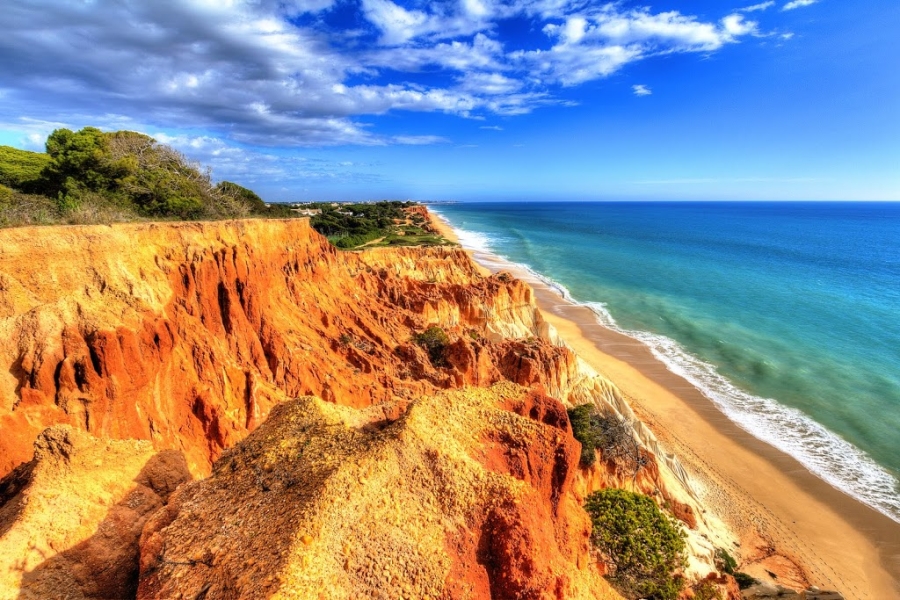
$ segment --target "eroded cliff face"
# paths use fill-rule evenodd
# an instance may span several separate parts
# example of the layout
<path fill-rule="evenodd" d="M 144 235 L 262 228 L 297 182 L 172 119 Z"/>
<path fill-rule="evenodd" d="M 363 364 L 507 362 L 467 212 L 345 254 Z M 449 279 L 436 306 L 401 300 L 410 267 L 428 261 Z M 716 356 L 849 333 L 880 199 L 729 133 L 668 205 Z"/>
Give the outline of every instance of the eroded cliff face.
<path fill-rule="evenodd" d="M 4 366 L 0 382 L 0 477 L 31 457 L 31 443 L 44 427 L 63 422 L 101 437 L 147 439 L 157 447 L 183 450 L 194 475 L 204 475 L 223 448 L 234 444 L 265 419 L 272 406 L 286 398 L 311 395 L 349 406 L 365 406 L 453 385 L 455 379 L 432 368 L 409 338 L 432 322 L 451 328 L 498 329 L 509 306 L 528 305 L 531 291 L 523 284 L 480 278 L 463 252 L 443 249 L 398 252 L 410 262 L 412 277 L 398 274 L 387 252 L 367 263 L 354 253 L 338 253 L 303 221 L 244 221 L 240 222 L 10 230 L 0 232 L 0 335 L 0 361 Z M 416 267 L 415 253 L 425 258 Z M 407 359 L 397 360 L 398 347 Z"/>
<path fill-rule="evenodd" d="M 196 571 L 180 571 L 159 547 L 164 522 L 191 530 L 191 520 L 205 510 L 233 521 L 240 494 L 213 500 L 214 491 L 243 490 L 267 506 L 272 497 L 300 495 L 305 512 L 285 514 L 293 520 L 277 531 L 258 529 L 293 558 L 265 563 L 277 573 L 269 589 L 290 590 L 310 576 L 309 565 L 335 549 L 338 528 L 324 535 L 330 545 L 316 546 L 317 533 L 302 533 L 323 514 L 337 523 L 341 512 L 329 513 L 336 485 L 379 457 L 386 461 L 378 487 L 363 475 L 358 511 L 393 507 L 379 484 L 388 484 L 404 495 L 409 514 L 421 514 L 431 549 L 439 540 L 450 559 L 435 562 L 421 584 L 450 598 L 485 597 L 484 589 L 564 589 L 553 597 L 579 597 L 575 590 L 605 590 L 585 563 L 583 496 L 599 487 L 628 484 L 661 496 L 692 529 L 692 574 L 701 577 L 712 570 L 713 543 L 722 545 L 692 495 L 688 479 L 675 458 L 663 454 L 651 432 L 635 420 L 635 430 L 649 461 L 636 478 L 602 462 L 587 472 L 571 463 L 574 440 L 565 425 L 522 416 L 513 434 L 496 425 L 500 408 L 514 411 L 524 392 L 441 394 L 439 390 L 513 382 L 539 394 L 540 414 L 560 413 L 555 398 L 569 405 L 589 402 L 632 419 L 630 408 L 617 389 L 564 346 L 536 309 L 530 287 L 506 275 L 482 276 L 466 252 L 450 248 L 379 249 L 360 253 L 337 252 L 303 220 L 233 222 L 152 224 L 0 230 L 0 475 L 9 486 L 0 501 L 0 512 L 20 505 L 26 492 L 21 465 L 32 459 L 34 442 L 46 427 L 63 424 L 73 436 L 86 435 L 92 440 L 143 440 L 131 459 L 97 463 L 98 478 L 126 482 L 97 504 L 111 510 L 135 487 L 136 469 L 157 452 L 176 451 L 193 477 L 213 477 L 183 488 L 168 507 L 152 518 L 145 539 L 143 594 L 150 598 L 183 576 L 204 581 L 203 566 L 218 568 L 250 597 L 260 582 L 239 582 L 240 563 L 223 550 L 213 559 L 191 555 L 226 543 L 212 539 L 200 550 L 172 533 L 164 547 L 182 552 Z M 347 465 L 309 465 L 276 439 L 302 439 L 295 427 L 317 427 L 333 421 L 337 437 L 307 436 Z M 46 562 L 86 541 L 86 532 L 105 523 L 100 509 L 53 523 L 61 540 L 41 555 Z M 376 546 L 340 553 L 356 561 L 343 564 L 353 590 L 376 590 Z M 506 582 L 478 557 L 522 553 L 536 539 L 549 548 L 547 558 L 534 555 L 520 565 L 516 581 Z M 445 330 L 451 339 L 438 365 L 412 338 L 434 324 Z M 478 435 L 411 442 L 424 436 L 423 414 L 462 435 L 453 424 L 458 418 Z M 465 490 L 467 505 L 433 505 L 410 500 L 417 493 L 452 496 Z M 289 398 L 320 397 L 287 404 L 268 430 L 238 445 Z M 138 531 L 131 527 L 120 540 L 136 566 Z M 42 525 L 17 528 L 20 539 L 40 540 Z M 321 467 L 321 477 L 296 487 L 297 473 Z M 10 566 L 9 573 L 36 572 L 34 586 L 51 571 Z M 398 525 L 380 532 L 390 539 L 413 533 Z M 528 444 L 547 445 L 547 454 L 529 456 Z M 506 500 L 502 512 L 488 498 L 493 493 Z M 366 444 L 346 448 L 337 442 L 348 437 Z M 250 532 L 266 524 L 241 521 Z M 103 597 L 87 586 L 83 597 Z M 463 528 L 452 535 L 450 521 Z"/>
<path fill-rule="evenodd" d="M 144 530 L 138 598 L 193 597 L 205 592 L 211 597 L 342 599 L 349 598 L 591 599 L 618 598 L 599 574 L 589 552 L 590 525 L 572 489 L 579 453 L 560 402 L 508 383 L 485 389 L 437 393 L 399 409 L 389 404 L 358 411 L 307 397 L 279 405 L 265 424 L 218 460 L 210 478 L 181 488 L 171 503 Z"/>

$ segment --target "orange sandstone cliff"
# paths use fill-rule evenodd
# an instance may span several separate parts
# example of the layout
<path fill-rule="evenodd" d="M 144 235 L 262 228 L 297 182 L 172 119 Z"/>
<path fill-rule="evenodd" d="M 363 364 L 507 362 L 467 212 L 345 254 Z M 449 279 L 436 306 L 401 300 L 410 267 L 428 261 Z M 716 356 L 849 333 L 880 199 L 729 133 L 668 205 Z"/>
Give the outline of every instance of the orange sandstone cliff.
<path fill-rule="evenodd" d="M 614 597 L 588 548 L 589 522 L 580 506 L 584 495 L 601 486 L 631 484 L 669 503 L 690 529 L 690 574 L 698 578 L 712 571 L 714 546 L 731 542 L 711 516 L 705 517 L 677 460 L 665 454 L 645 426 L 634 424 L 649 465 L 629 481 L 608 464 L 582 471 L 564 406 L 588 402 L 633 418 L 619 391 L 562 345 L 536 309 L 530 287 L 505 275 L 483 277 L 465 252 L 451 248 L 376 249 L 362 253 L 338 252 L 303 221 L 248 221 L 12 229 L 0 231 L 0 559 L 0 598 L 83 597 L 166 597 L 192 589 L 186 597 L 348 597 L 537 598 Z M 449 333 L 449 345 L 437 365 L 412 338 L 434 324 Z"/>

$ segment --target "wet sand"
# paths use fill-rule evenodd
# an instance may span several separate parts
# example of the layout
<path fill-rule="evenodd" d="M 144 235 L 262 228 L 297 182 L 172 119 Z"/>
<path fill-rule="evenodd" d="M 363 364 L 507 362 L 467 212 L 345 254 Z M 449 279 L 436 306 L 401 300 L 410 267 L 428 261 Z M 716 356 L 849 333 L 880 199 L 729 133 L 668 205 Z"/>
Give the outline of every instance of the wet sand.
<path fill-rule="evenodd" d="M 794 458 L 758 440 L 729 420 L 712 402 L 686 380 L 668 370 L 643 343 L 600 325 L 591 309 L 568 302 L 554 290 L 525 271 L 514 269 L 488 254 L 475 251 L 472 256 L 489 271 L 509 270 L 533 287 L 541 312 L 571 347 L 597 371 L 610 379 L 626 394 L 634 410 L 670 451 L 675 452 L 695 481 L 703 503 L 733 529 L 743 543 L 737 554 L 765 546 L 801 565 L 812 586 L 840 591 L 846 598 L 858 600 L 900 600 L 900 524 L 857 501 L 811 474 Z M 439 217 L 432 219 L 445 237 L 456 240 L 451 227 Z"/>

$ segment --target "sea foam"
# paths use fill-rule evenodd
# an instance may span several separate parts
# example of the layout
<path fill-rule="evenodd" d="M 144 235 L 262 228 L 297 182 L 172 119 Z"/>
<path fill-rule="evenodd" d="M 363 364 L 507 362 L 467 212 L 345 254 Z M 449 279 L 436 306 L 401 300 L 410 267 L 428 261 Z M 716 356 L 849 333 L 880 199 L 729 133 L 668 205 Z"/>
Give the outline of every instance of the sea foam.
<path fill-rule="evenodd" d="M 604 327 L 640 341 L 672 372 L 682 377 L 694 386 L 728 418 L 748 433 L 794 458 L 815 475 L 835 488 L 867 505 L 900 524 L 900 482 L 862 451 L 795 408 L 785 406 L 773 399 L 755 396 L 739 388 L 718 372 L 715 366 L 694 356 L 673 339 L 649 332 L 620 328 L 603 302 L 582 302 L 576 299 L 564 285 L 532 269 L 529 265 L 513 262 L 495 253 L 497 240 L 481 233 L 454 227 L 462 246 L 475 252 L 476 259 L 490 267 L 520 270 L 557 292 L 566 302 L 589 308 Z"/>

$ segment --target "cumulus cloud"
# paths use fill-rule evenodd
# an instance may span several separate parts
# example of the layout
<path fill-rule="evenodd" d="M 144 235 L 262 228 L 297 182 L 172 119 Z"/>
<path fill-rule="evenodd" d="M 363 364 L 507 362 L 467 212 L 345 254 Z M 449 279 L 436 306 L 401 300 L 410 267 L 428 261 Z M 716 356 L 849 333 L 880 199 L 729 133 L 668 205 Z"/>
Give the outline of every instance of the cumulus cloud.
<path fill-rule="evenodd" d="M 816 3 L 819 0 L 794 0 L 784 5 L 782 9 L 784 11 L 788 11 L 803 7 L 806 7 Z"/>
<path fill-rule="evenodd" d="M 696 17 L 684 15 L 676 11 L 653 13 L 647 8 L 620 12 L 617 5 L 606 5 L 600 9 L 570 16 L 564 22 L 547 24 L 542 31 L 556 42 L 550 50 L 521 51 L 512 55 L 549 79 L 567 87 L 608 76 L 630 63 L 657 55 L 681 52 L 712 52 L 727 44 L 736 42 L 740 37 L 757 31 L 757 24 L 736 13 L 726 16 L 717 23 L 699 21 Z"/>
<path fill-rule="evenodd" d="M 10 0 L 4 4 L 4 36 L 0 37 L 0 121 L 15 122 L 24 135 L 46 134 L 38 125 L 27 125 L 19 117 L 50 123 L 115 125 L 133 118 L 160 129 L 185 128 L 215 132 L 215 138 L 239 146 L 311 146 L 347 144 L 441 143 L 437 137 L 382 133 L 365 119 L 393 111 L 442 112 L 468 118 L 523 114 L 550 104 L 562 104 L 557 95 L 560 86 L 574 86 L 611 75 L 635 61 L 675 52 L 709 53 L 757 32 L 756 23 L 735 12 L 712 22 L 675 11 L 657 12 L 586 0 L 465 0 L 404 5 L 392 0 L 361 0 L 359 5 L 341 4 L 341 10 L 356 9 L 356 30 L 335 29 L 323 15 L 339 8 L 335 0 L 163 0 L 125 3 L 114 0 L 75 3 L 64 0 Z M 498 33 L 498 22 L 513 18 L 531 21 L 534 33 L 507 49 Z M 796 0 L 785 6 L 810 4 L 814 0 Z"/>
<path fill-rule="evenodd" d="M 478 32 L 471 41 L 461 41 L 441 42 L 430 46 L 418 47 L 381 48 L 363 55 L 362 60 L 368 64 L 401 71 L 414 72 L 435 66 L 463 72 L 503 69 L 503 46 L 497 41 Z"/>
<path fill-rule="evenodd" d="M 642 84 L 632 85 L 633 94 L 637 96 L 647 96 L 652 95 L 652 90 L 647 86 Z"/>

